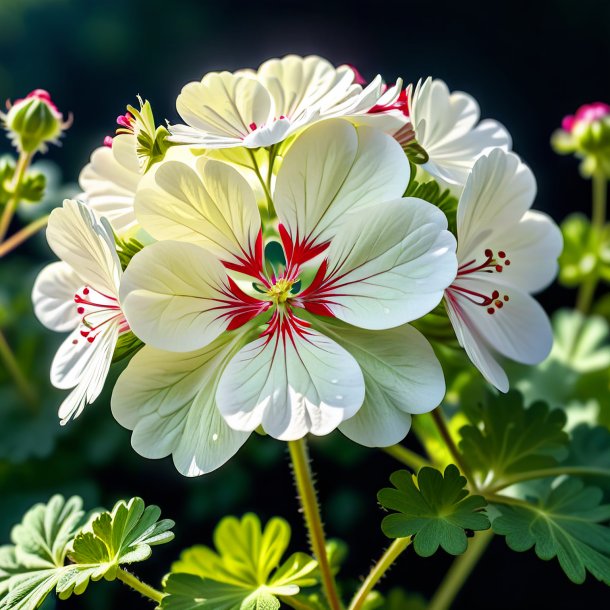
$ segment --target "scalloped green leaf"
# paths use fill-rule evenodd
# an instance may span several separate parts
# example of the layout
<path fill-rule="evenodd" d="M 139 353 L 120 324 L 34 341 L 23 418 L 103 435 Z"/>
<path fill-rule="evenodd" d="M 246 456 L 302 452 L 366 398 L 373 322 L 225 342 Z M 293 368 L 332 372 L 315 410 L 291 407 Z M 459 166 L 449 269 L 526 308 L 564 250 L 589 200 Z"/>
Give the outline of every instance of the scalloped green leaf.
<path fill-rule="evenodd" d="M 192 608 L 216 608 L 226 610 L 264 609 L 269 610 L 279 607 L 278 596 L 289 597 L 299 594 L 300 588 L 317 584 L 317 562 L 305 553 L 295 553 L 282 562 L 282 558 L 288 548 L 291 534 L 289 525 L 283 518 L 272 518 L 263 529 L 257 515 L 249 513 L 242 518 L 226 517 L 219 523 L 214 534 L 214 542 L 216 550 L 200 545 L 185 550 L 178 561 L 172 565 L 172 572 L 166 581 L 165 590 L 167 594 L 162 603 L 162 607 L 172 610 L 186 610 Z"/>
<path fill-rule="evenodd" d="M 175 535 L 170 531 L 175 522 L 168 519 L 159 520 L 161 512 L 157 505 L 146 506 L 141 498 L 135 497 L 127 503 L 121 499 L 110 512 L 99 513 L 76 537 L 68 554 L 71 560 L 78 564 L 92 564 L 98 566 L 94 576 L 103 576 L 109 580 L 114 579 L 119 565 L 143 561 L 149 558 L 152 552 L 151 547 L 171 541 Z"/>
<path fill-rule="evenodd" d="M 405 470 L 397 471 L 391 475 L 390 480 L 394 487 L 382 489 L 378 494 L 378 500 L 386 509 L 399 511 L 385 517 L 382 522 L 382 531 L 390 538 L 399 538 L 413 536 L 413 546 L 416 553 L 424 557 L 432 556 L 441 546 L 448 554 L 457 555 L 465 552 L 467 545 L 467 530 L 477 531 L 489 529 L 490 525 L 488 518 L 482 511 L 487 504 L 483 496 L 471 495 L 465 488 L 466 480 L 459 472 L 456 466 L 451 464 L 445 469 L 444 474 L 433 468 L 423 467 L 416 476 Z"/>
<path fill-rule="evenodd" d="M 516 391 L 509 394 L 493 396 L 479 408 L 477 424 L 465 426 L 459 431 L 462 438 L 459 447 L 465 460 L 481 484 L 491 482 L 502 483 L 503 476 L 551 467 L 558 465 L 557 450 L 566 448 L 569 437 L 563 429 L 566 422 L 565 412 L 558 410 L 550 410 L 546 403 L 537 402 L 525 409 L 522 395 Z"/>
<path fill-rule="evenodd" d="M 610 505 L 601 504 L 603 492 L 595 487 L 586 487 L 582 481 L 569 477 L 553 488 L 550 483 L 546 484 L 537 498 L 532 498 L 520 505 L 493 504 L 501 515 L 493 520 L 492 527 L 495 533 L 505 536 L 507 544 L 514 551 L 523 552 L 533 548 L 540 559 L 547 560 L 556 558 L 565 573 L 572 582 L 579 584 L 584 583 L 587 571 L 600 581 L 610 585 L 610 528 L 602 523 L 610 521 Z"/>

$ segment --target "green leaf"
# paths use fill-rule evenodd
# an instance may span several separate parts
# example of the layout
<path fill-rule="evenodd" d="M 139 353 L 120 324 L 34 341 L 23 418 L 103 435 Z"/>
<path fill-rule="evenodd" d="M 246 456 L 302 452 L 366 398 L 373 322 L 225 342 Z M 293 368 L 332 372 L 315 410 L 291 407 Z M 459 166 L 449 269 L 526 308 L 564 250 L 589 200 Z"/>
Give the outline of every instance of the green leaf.
<path fill-rule="evenodd" d="M 406 197 L 414 197 L 422 199 L 431 203 L 443 211 L 447 217 L 449 225 L 449 230 L 456 233 L 456 219 L 458 200 L 449 189 L 442 189 L 440 185 L 434 180 L 423 182 L 412 180 L 409 184 L 404 195 Z"/>
<path fill-rule="evenodd" d="M 46 504 L 37 504 L 24 515 L 22 522 L 14 527 L 11 533 L 13 545 L 0 547 L 0 610 L 32 610 L 38 608 L 68 570 L 64 565 L 68 547 L 84 515 L 81 498 L 75 496 L 66 501 L 62 496 L 56 495 Z"/>
<path fill-rule="evenodd" d="M 561 466 L 579 467 L 583 469 L 583 474 L 578 476 L 587 484 L 591 484 L 601 488 L 610 495 L 610 431 L 604 427 L 598 426 L 592 427 L 586 424 L 582 424 L 573 429 L 571 439 L 568 456 L 562 461 Z"/>
<path fill-rule="evenodd" d="M 494 505 L 501 515 L 494 519 L 492 525 L 494 532 L 506 537 L 507 544 L 513 551 L 522 552 L 535 547 L 536 554 L 543 560 L 549 560 L 555 557 L 570 580 L 579 584 L 584 582 L 587 571 L 599 580 L 610 585 L 610 528 L 600 524 L 610 519 L 610 505 L 601 505 L 602 491 L 595 487 L 586 487 L 582 481 L 574 478 L 567 478 L 554 488 L 548 483 L 537 498 L 519 505 Z"/>
<path fill-rule="evenodd" d="M 173 521 L 166 519 L 159 521 L 160 509 L 154 505 L 146 506 L 141 498 L 136 497 L 127 502 L 119 500 L 111 512 L 102 512 L 75 537 L 69 556 L 72 561 L 78 564 L 96 565 L 95 578 L 104 576 L 108 581 L 115 578 L 119 565 L 143 561 L 149 558 L 152 552 L 151 547 L 171 541 L 175 536 L 170 530 L 174 525 Z"/>
<path fill-rule="evenodd" d="M 568 436 L 563 430 L 566 422 L 566 415 L 560 410 L 551 411 L 546 404 L 538 402 L 525 409 L 522 395 L 516 391 L 509 394 L 493 396 L 484 405 L 480 406 L 476 424 L 463 427 L 460 431 L 462 439 L 459 445 L 465 460 L 483 485 L 491 482 L 502 483 L 504 476 L 524 472 L 557 466 L 556 451 L 567 446 Z"/>
<path fill-rule="evenodd" d="M 452 555 L 464 553 L 467 547 L 467 530 L 484 530 L 490 527 L 488 518 L 481 511 L 487 504 L 483 497 L 469 494 L 465 488 L 466 480 L 459 472 L 455 465 L 448 465 L 443 474 L 434 468 L 425 467 L 420 470 L 417 477 L 404 470 L 393 473 L 389 479 L 395 487 L 383 489 L 378 493 L 378 500 L 385 508 L 399 512 L 384 517 L 381 528 L 387 537 L 394 538 L 414 536 L 414 548 L 417 554 L 424 557 L 430 556 L 436 552 L 439 546 Z"/>
<path fill-rule="evenodd" d="M 202 545 L 185 550 L 178 561 L 172 565 L 172 571 L 167 580 L 165 590 L 167 594 L 161 606 L 173 610 L 196 608 L 216 608 L 226 610 L 262 609 L 269 610 L 279 607 L 278 596 L 293 596 L 299 593 L 300 588 L 315 585 L 317 564 L 310 556 L 303 553 L 295 553 L 281 564 L 281 560 L 290 542 L 290 525 L 281 518 L 272 518 L 263 529 L 257 516 L 251 513 L 245 515 L 241 520 L 234 517 L 226 517 L 218 525 L 214 534 L 215 551 Z"/>

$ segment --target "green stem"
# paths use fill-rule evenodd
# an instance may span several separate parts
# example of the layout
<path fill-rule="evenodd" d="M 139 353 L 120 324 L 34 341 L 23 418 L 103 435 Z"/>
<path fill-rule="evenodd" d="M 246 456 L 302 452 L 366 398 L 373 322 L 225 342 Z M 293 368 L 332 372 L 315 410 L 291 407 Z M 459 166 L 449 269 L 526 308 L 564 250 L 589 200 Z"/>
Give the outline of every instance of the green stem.
<path fill-rule="evenodd" d="M 289 441 L 288 445 L 293 466 L 293 472 L 298 493 L 300 498 L 306 526 L 308 530 L 311 544 L 320 569 L 324 591 L 331 610 L 342 610 L 342 605 L 338 594 L 334 576 L 331 570 L 326 549 L 326 542 L 318 503 L 314 486 L 308 451 L 305 439 Z"/>
<path fill-rule="evenodd" d="M 158 604 L 160 604 L 164 596 L 164 594 L 143 582 L 135 576 L 120 567 L 117 573 L 117 579 L 118 579 L 131 588 Z"/>
<path fill-rule="evenodd" d="M 22 372 L 18 362 L 9 345 L 3 333 L 0 330 L 0 359 L 4 361 L 7 370 L 13 379 L 19 391 L 30 407 L 36 407 L 38 400 L 27 379 Z"/>
<path fill-rule="evenodd" d="M 267 202 L 267 208 L 269 219 L 272 220 L 276 217 L 276 214 L 269 188 L 265 180 L 262 175 L 254 154 L 250 148 L 248 151 L 252 161 L 252 167 L 263 189 Z"/>
<path fill-rule="evenodd" d="M 489 493 L 493 494 L 499 491 L 521 482 L 525 481 L 550 477 L 557 477 L 562 475 L 585 476 L 603 476 L 610 477 L 610 469 L 594 467 L 580 466 L 560 466 L 552 468 L 534 470 L 519 474 L 505 477 L 502 481 L 484 490 L 483 493 Z"/>
<path fill-rule="evenodd" d="M 448 428 L 441 410 L 441 407 L 438 407 L 431 412 L 434 421 L 455 463 L 464 476 L 466 477 L 473 492 L 477 494 L 478 488 L 470 470 L 464 461 L 454 441 Z"/>
<path fill-rule="evenodd" d="M 490 529 L 478 533 L 470 540 L 469 545 L 465 553 L 455 559 L 439 587 L 436 591 L 428 607 L 428 610 L 448 610 L 461 589 L 487 548 L 493 537 L 493 533 Z"/>
<path fill-rule="evenodd" d="M 0 258 L 2 258 L 47 225 L 48 221 L 49 215 L 46 215 L 32 222 L 22 229 L 0 244 Z"/>
<path fill-rule="evenodd" d="M 607 178 L 603 171 L 597 170 L 592 177 L 592 213 L 591 222 L 593 237 L 595 239 L 596 251 L 600 247 L 606 220 L 607 192 Z M 581 284 L 577 296 L 576 309 L 584 314 L 588 313 L 591 307 L 599 279 L 597 272 L 595 272 Z"/>
<path fill-rule="evenodd" d="M 291 607 L 295 610 L 316 610 L 317 606 L 312 606 L 300 600 L 293 596 L 283 595 L 278 595 L 279 600 L 284 604 Z"/>
<path fill-rule="evenodd" d="M 382 448 L 383 451 L 405 465 L 417 472 L 422 468 L 428 466 L 433 466 L 430 462 L 423 457 L 416 453 L 399 444 Z"/>
<path fill-rule="evenodd" d="M 348 610 L 360 610 L 363 606 L 368 596 L 378 582 L 385 574 L 396 560 L 408 547 L 412 540 L 410 536 L 405 538 L 399 538 L 394 541 L 379 560 L 373 567 L 360 588 L 355 595 L 350 605 Z"/>
<path fill-rule="evenodd" d="M 10 187 L 11 196 L 5 205 L 4 209 L 0 218 L 0 244 L 3 242 L 20 199 L 20 190 L 22 181 L 32 159 L 33 155 L 28 153 L 21 153 L 16 164 L 15 171 Z"/>
<path fill-rule="evenodd" d="M 519 498 L 488 492 L 484 494 L 485 499 L 490 503 L 502 504 L 506 505 L 522 507 L 531 510 L 536 509 L 533 505 L 525 500 Z"/>

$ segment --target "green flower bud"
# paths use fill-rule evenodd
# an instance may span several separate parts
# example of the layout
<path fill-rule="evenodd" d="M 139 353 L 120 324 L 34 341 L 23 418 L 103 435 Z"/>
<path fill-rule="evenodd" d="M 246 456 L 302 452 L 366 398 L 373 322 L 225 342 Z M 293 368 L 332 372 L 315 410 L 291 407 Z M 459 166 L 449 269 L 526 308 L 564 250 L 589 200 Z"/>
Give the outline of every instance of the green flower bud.
<path fill-rule="evenodd" d="M 47 143 L 57 143 L 63 131 L 71 125 L 71 118 L 64 122 L 63 116 L 52 101 L 49 93 L 41 89 L 36 89 L 30 93 L 23 99 L 18 100 L 10 106 L 7 113 L 0 115 L 11 140 L 19 152 L 30 154 L 40 151 L 45 152 Z"/>

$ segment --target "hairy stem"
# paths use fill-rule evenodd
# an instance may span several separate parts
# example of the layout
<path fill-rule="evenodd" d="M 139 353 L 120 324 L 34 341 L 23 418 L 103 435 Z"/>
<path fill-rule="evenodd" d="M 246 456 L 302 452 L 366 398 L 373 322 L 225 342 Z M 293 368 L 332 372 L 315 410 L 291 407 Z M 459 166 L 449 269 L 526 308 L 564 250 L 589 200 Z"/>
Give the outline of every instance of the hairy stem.
<path fill-rule="evenodd" d="M 479 532 L 470 540 L 469 545 L 465 553 L 455 559 L 429 604 L 428 610 L 448 610 L 461 589 L 487 548 L 493 537 L 493 532 L 489 530 Z"/>
<path fill-rule="evenodd" d="M 46 215 L 32 222 L 22 229 L 0 244 L 0 258 L 4 257 L 5 255 L 9 253 L 47 225 L 48 221 L 49 215 Z"/>
<path fill-rule="evenodd" d="M 591 224 L 596 247 L 599 248 L 606 220 L 607 192 L 607 179 L 603 171 L 597 170 L 592 177 L 592 209 Z M 590 310 L 599 279 L 597 272 L 595 272 L 580 285 L 577 297 L 576 309 L 586 315 Z"/>
<path fill-rule="evenodd" d="M 585 476 L 603 476 L 610 477 L 610 469 L 604 468 L 584 466 L 560 466 L 558 467 L 535 470 L 505 477 L 502 481 L 484 490 L 483 493 L 487 493 L 494 494 L 499 491 L 521 482 L 525 481 L 550 477 L 557 477 L 562 475 Z"/>
<path fill-rule="evenodd" d="M 373 567 L 352 600 L 348 610 L 360 610 L 363 606 L 368 595 L 379 581 L 386 573 L 400 555 L 408 548 L 412 540 L 410 536 L 405 538 L 399 538 L 394 541 L 379 560 Z"/>
<path fill-rule="evenodd" d="M 164 596 L 164 594 L 143 582 L 132 574 L 121 568 L 119 568 L 117 574 L 118 579 L 131 588 L 158 604 L 160 604 Z"/>
<path fill-rule="evenodd" d="M 438 407 L 431 412 L 434 421 L 447 447 L 450 452 L 455 463 L 463 474 L 467 479 L 474 492 L 478 492 L 477 486 L 473 478 L 470 470 L 463 460 L 461 455 L 450 433 L 440 407 Z"/>
<path fill-rule="evenodd" d="M 324 591 L 331 610 L 342 610 L 342 605 L 338 593 L 334 577 L 331 570 L 326 549 L 326 542 L 314 485 L 307 447 L 305 439 L 289 441 L 288 445 L 293 466 L 293 473 L 301 504 L 313 551 L 319 565 Z"/>
<path fill-rule="evenodd" d="M 382 451 L 393 457 L 398 461 L 414 470 L 416 472 L 420 470 L 423 467 L 432 465 L 427 459 L 399 444 L 398 444 L 382 448 Z"/>
<path fill-rule="evenodd" d="M 38 399 L 35 393 L 32 389 L 27 379 L 21 370 L 20 366 L 4 334 L 0 330 L 0 359 L 5 363 L 6 369 L 14 381 L 20 393 L 29 406 L 33 408 L 37 406 Z"/>
<path fill-rule="evenodd" d="M 0 218 L 0 244 L 3 242 L 20 199 L 20 192 L 21 184 L 32 158 L 33 154 L 21 153 L 16 164 L 15 171 L 10 187 L 11 197 L 7 202 Z"/>

